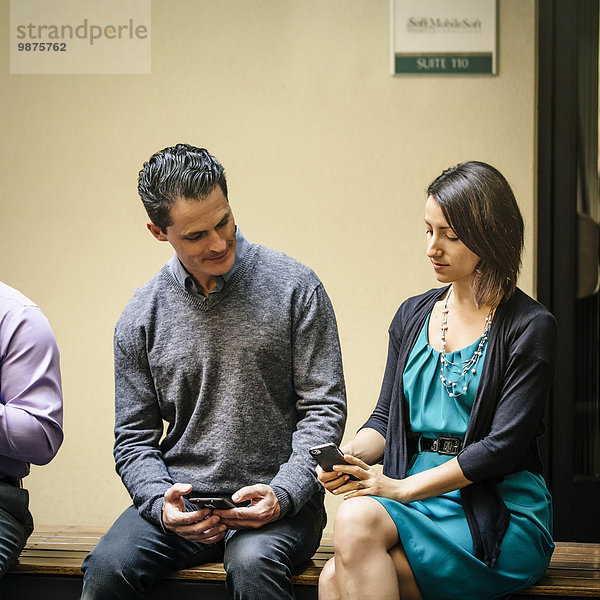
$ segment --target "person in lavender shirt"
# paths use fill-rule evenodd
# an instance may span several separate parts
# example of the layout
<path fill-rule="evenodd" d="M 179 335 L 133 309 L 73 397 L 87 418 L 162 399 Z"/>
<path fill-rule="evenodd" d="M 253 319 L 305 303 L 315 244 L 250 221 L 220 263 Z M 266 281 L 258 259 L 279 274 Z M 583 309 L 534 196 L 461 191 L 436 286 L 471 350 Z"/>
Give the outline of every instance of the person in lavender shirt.
<path fill-rule="evenodd" d="M 33 520 L 28 508 L 29 494 L 22 484 L 22 479 L 29 474 L 31 463 L 42 465 L 48 463 L 55 455 L 63 441 L 62 418 L 62 395 L 58 348 L 50 324 L 38 306 L 18 291 L 0 281 L 0 578 L 4 575 L 17 559 L 33 529 Z"/>

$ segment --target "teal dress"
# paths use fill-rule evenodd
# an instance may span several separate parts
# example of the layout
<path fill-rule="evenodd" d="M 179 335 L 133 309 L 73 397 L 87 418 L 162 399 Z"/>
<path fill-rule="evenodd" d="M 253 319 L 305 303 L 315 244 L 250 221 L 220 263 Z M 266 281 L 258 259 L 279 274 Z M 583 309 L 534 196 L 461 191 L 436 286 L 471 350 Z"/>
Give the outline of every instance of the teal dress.
<path fill-rule="evenodd" d="M 554 546 L 551 534 L 552 513 L 551 498 L 542 476 L 528 471 L 522 471 L 505 476 L 497 488 L 510 513 L 510 524 L 502 542 L 500 554 L 496 566 L 492 569 L 473 556 L 473 543 L 461 502 L 460 492 L 456 491 L 408 504 L 381 497 L 375 497 L 386 509 L 396 524 L 400 538 L 418 585 L 425 600 L 477 600 L 509 598 L 512 593 L 536 582 L 546 572 Z M 434 438 L 442 435 L 464 438 L 485 357 L 481 356 L 465 394 L 451 399 L 440 380 L 440 354 L 428 344 L 428 318 L 409 357 L 403 376 L 404 393 L 408 408 L 411 430 L 424 436 Z M 413 458 L 408 475 L 415 474 L 442 464 L 454 457 L 420 450 Z M 479 344 L 479 340 L 465 348 L 445 355 L 450 361 L 459 362 L 471 357 Z"/>

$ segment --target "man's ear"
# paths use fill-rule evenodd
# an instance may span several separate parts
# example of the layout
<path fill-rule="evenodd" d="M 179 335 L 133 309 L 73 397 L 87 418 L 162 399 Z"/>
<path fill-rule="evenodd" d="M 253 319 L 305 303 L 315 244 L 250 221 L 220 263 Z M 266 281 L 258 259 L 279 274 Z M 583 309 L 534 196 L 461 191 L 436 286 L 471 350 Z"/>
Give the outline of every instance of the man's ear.
<path fill-rule="evenodd" d="M 150 232 L 157 240 L 162 241 L 168 241 L 165 235 L 161 229 L 161 228 L 157 226 L 152 222 L 148 222 L 147 227 Z"/>

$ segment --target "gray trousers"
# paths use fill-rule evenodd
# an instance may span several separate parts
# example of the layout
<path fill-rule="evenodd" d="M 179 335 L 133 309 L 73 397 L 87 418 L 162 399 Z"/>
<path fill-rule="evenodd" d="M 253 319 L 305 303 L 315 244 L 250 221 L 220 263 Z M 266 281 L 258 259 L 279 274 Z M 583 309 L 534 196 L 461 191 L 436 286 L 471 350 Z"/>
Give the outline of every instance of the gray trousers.
<path fill-rule="evenodd" d="M 189 541 L 170 532 L 164 532 L 161 528 L 140 516 L 136 508 L 132 506 L 123 513 L 82 564 L 85 575 L 82 596 L 83 600 L 131 600 L 144 598 L 145 592 L 151 585 L 172 571 L 203 563 L 223 560 L 227 574 L 226 585 L 230 597 L 234 600 L 293 600 L 294 594 L 291 578 L 292 570 L 311 558 L 319 544 L 325 517 L 321 494 L 316 494 L 295 515 L 286 517 L 255 530 L 230 531 L 224 540 L 209 546 Z"/>

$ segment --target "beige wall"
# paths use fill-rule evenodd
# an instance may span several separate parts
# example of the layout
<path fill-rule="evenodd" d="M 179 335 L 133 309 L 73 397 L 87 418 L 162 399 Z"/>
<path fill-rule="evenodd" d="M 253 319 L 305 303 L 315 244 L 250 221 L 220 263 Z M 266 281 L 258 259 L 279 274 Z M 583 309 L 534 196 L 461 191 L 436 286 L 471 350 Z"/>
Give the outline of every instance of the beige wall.
<path fill-rule="evenodd" d="M 521 286 L 531 294 L 534 280 L 535 96 L 535 0 L 499 0 L 499 73 L 497 77 L 391 77 L 388 71 L 388 0 L 153 0 L 151 76 L 10 76 L 8 50 L 9 0 L 0 0 L 2 143 L 0 147 L 1 207 L 0 278 L 36 300 L 51 320 L 62 352 L 66 440 L 56 459 L 47 467 L 34 467 L 27 482 L 37 523 L 109 525 L 129 501 L 114 470 L 112 456 L 113 395 L 111 342 L 113 325 L 134 289 L 145 282 L 171 254 L 169 246 L 156 242 L 145 229 L 145 215 L 136 194 L 137 171 L 152 152 L 181 140 L 208 147 L 225 164 L 235 217 L 249 239 L 284 251 L 316 269 L 330 294 L 338 317 L 349 396 L 348 437 L 366 419 L 377 397 L 386 353 L 388 324 L 401 300 L 436 284 L 424 254 L 423 207 L 425 186 L 444 168 L 465 159 L 480 159 L 496 165 L 514 186 L 527 223 L 527 248 Z"/>

